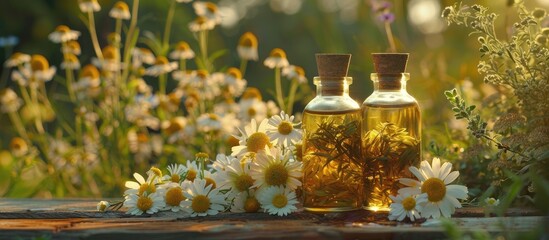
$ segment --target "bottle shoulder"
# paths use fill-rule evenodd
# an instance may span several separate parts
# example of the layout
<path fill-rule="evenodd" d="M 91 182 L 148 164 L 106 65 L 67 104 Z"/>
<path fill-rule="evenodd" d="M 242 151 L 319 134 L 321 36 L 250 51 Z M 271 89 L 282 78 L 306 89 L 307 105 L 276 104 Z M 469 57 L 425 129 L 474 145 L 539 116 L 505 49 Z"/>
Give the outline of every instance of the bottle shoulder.
<path fill-rule="evenodd" d="M 395 91 L 388 91 L 386 92 L 375 92 L 371 95 L 364 101 L 362 105 L 381 105 L 385 106 L 404 105 L 418 105 L 417 100 L 412 96 L 405 92 Z"/>
<path fill-rule="evenodd" d="M 347 96 L 317 96 L 308 103 L 304 109 L 306 111 L 311 111 L 326 112 L 337 111 L 356 110 L 360 109 L 360 105 L 356 101 L 351 98 Z"/>

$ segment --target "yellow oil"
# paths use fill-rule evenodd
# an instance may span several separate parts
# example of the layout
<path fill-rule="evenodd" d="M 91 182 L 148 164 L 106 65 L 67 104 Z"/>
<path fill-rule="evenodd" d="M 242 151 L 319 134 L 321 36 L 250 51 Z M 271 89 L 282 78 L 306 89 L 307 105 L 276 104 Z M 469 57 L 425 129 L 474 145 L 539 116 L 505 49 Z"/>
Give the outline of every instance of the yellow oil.
<path fill-rule="evenodd" d="M 364 166 L 364 207 L 369 210 L 377 210 L 388 211 L 391 202 L 390 195 L 396 196 L 398 189 L 404 186 L 398 182 L 398 178 L 408 178 L 412 177 L 408 167 L 417 165 L 420 161 L 421 151 L 421 122 L 420 111 L 417 103 L 410 103 L 410 104 L 391 106 L 369 105 L 365 104 L 362 108 L 363 119 L 362 126 L 362 143 Z"/>
<path fill-rule="evenodd" d="M 331 212 L 356 210 L 362 208 L 363 194 L 363 186 L 361 164 L 361 147 L 360 132 L 361 114 L 360 110 L 324 113 L 305 110 L 303 117 L 304 138 L 303 143 L 303 205 L 306 210 L 316 212 Z"/>

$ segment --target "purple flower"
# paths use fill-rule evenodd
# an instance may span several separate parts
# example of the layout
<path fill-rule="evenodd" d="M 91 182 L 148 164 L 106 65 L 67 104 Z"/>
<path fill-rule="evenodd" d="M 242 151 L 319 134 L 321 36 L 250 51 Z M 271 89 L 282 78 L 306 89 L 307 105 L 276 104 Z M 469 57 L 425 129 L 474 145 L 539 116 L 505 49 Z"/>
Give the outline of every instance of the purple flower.
<path fill-rule="evenodd" d="M 392 4 L 390 2 L 386 1 L 372 1 L 372 8 L 374 11 L 375 12 L 382 12 L 386 10 L 389 10 L 392 6 Z"/>
<path fill-rule="evenodd" d="M 392 23 L 395 19 L 395 15 L 393 13 L 389 12 L 385 12 L 381 14 L 378 17 L 381 22 L 386 23 Z"/>

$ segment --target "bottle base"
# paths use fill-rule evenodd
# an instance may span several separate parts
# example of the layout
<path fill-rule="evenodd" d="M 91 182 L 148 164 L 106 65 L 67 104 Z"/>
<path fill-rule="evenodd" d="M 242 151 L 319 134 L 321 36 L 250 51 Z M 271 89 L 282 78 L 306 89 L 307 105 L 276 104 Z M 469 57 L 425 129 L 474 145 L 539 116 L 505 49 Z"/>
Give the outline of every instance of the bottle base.
<path fill-rule="evenodd" d="M 337 212 L 345 212 L 354 211 L 362 209 L 363 208 L 357 207 L 304 207 L 304 210 L 310 212 L 322 213 Z"/>
<path fill-rule="evenodd" d="M 389 212 L 390 210 L 390 208 L 388 207 L 370 206 L 364 206 L 363 209 L 368 211 L 377 212 Z"/>

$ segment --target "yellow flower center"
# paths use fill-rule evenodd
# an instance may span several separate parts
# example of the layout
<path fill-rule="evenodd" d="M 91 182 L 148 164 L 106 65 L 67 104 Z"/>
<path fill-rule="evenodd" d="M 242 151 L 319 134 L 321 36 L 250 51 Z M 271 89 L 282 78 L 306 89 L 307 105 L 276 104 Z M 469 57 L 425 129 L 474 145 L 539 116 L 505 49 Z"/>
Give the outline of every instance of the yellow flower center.
<path fill-rule="evenodd" d="M 10 149 L 17 151 L 22 149 L 26 149 L 28 148 L 27 143 L 23 139 L 19 137 L 16 137 L 12 139 L 9 145 Z"/>
<path fill-rule="evenodd" d="M 261 132 L 256 132 L 249 136 L 247 140 L 247 145 L 246 145 L 249 152 L 257 152 L 264 149 L 266 145 L 267 146 L 270 145 L 270 140 L 268 136 L 265 133 Z"/>
<path fill-rule="evenodd" d="M 244 208 L 245 212 L 250 213 L 257 212 L 260 208 L 260 204 L 256 198 L 254 197 L 250 197 L 248 198 L 247 198 L 244 204 Z"/>
<path fill-rule="evenodd" d="M 199 152 L 195 154 L 195 157 L 198 159 L 205 159 L 209 158 L 209 155 L 207 153 L 201 152 Z"/>
<path fill-rule="evenodd" d="M 281 58 L 285 59 L 286 58 L 286 54 L 285 51 L 279 48 L 277 48 L 273 49 L 270 53 L 270 57 Z"/>
<path fill-rule="evenodd" d="M 236 79 L 240 79 L 242 78 L 242 74 L 240 70 L 236 68 L 232 67 L 227 70 L 227 74 L 235 78 Z"/>
<path fill-rule="evenodd" d="M 119 58 L 119 53 L 116 49 L 116 48 L 110 45 L 102 49 L 104 59 L 109 60 L 118 60 Z"/>
<path fill-rule="evenodd" d="M 60 26 L 56 27 L 55 31 L 58 32 L 63 33 L 67 33 L 71 31 L 71 30 L 68 26 L 64 25 L 58 25 Z"/>
<path fill-rule="evenodd" d="M 190 49 L 190 47 L 188 43 L 184 41 L 180 41 L 177 46 L 176 49 L 180 51 L 185 51 Z"/>
<path fill-rule="evenodd" d="M 305 76 L 305 73 L 303 68 L 298 66 L 295 66 L 295 69 L 294 69 L 296 73 L 300 76 Z"/>
<path fill-rule="evenodd" d="M 282 121 L 278 126 L 278 132 L 283 135 L 289 135 L 293 130 L 293 126 L 290 122 L 286 121 Z"/>
<path fill-rule="evenodd" d="M 269 185 L 275 186 L 282 185 L 286 184 L 288 179 L 289 175 L 288 171 L 283 164 L 279 162 L 280 163 L 276 163 L 272 164 L 265 169 L 265 182 Z"/>
<path fill-rule="evenodd" d="M 73 54 L 70 53 L 66 55 L 66 59 L 67 57 L 66 61 L 70 63 L 78 63 L 79 61 L 77 57 Z"/>
<path fill-rule="evenodd" d="M 204 180 L 206 181 L 206 185 L 205 185 L 206 187 L 211 185 L 213 187 L 211 188 L 212 190 L 216 188 L 216 184 L 215 180 L 211 179 L 213 178 L 205 177 Z"/>
<path fill-rule="evenodd" d="M 288 201 L 285 195 L 281 194 L 277 194 L 279 195 L 274 196 L 272 200 L 272 204 L 277 208 L 282 208 L 286 206 L 288 202 Z"/>
<path fill-rule="evenodd" d="M 34 71 L 44 71 L 48 69 L 49 69 L 49 63 L 47 59 L 42 55 L 32 55 L 31 60 L 31 69 Z"/>
<path fill-rule="evenodd" d="M 216 121 L 219 120 L 219 116 L 217 114 L 211 113 L 209 115 L 209 119 L 212 120 Z"/>
<path fill-rule="evenodd" d="M 120 1 L 118 2 L 114 5 L 114 8 L 124 12 L 128 12 L 129 11 L 129 7 L 128 6 L 125 2 Z"/>
<path fill-rule="evenodd" d="M 150 170 L 151 171 L 152 171 L 154 175 L 160 178 L 162 177 L 162 172 L 159 168 L 155 167 L 151 167 Z"/>
<path fill-rule="evenodd" d="M 159 56 L 156 58 L 155 65 L 165 65 L 169 63 L 168 59 L 166 57 L 162 56 Z"/>
<path fill-rule="evenodd" d="M 262 100 L 262 96 L 260 91 L 259 90 L 259 89 L 252 87 L 247 87 L 243 94 L 241 98 L 244 99 L 254 99 Z"/>
<path fill-rule="evenodd" d="M 253 185 L 254 181 L 250 175 L 246 174 L 242 174 L 236 178 L 234 184 L 237 190 L 241 192 L 247 190 Z"/>
<path fill-rule="evenodd" d="M 98 70 L 94 65 L 90 64 L 88 64 L 83 68 L 81 73 L 81 77 L 88 77 L 92 79 L 96 79 L 99 78 L 100 74 Z"/>
<path fill-rule="evenodd" d="M 188 171 L 186 177 L 186 179 L 190 181 L 194 181 L 195 177 L 196 179 L 197 172 L 195 170 L 191 169 L 189 170 Z"/>
<path fill-rule="evenodd" d="M 243 34 L 239 40 L 239 45 L 243 47 L 257 48 L 258 44 L 258 40 L 256 36 L 254 34 L 250 32 L 247 32 Z"/>
<path fill-rule="evenodd" d="M 254 109 L 256 108 L 250 107 L 247 112 L 250 117 L 254 117 L 257 113 L 258 112 Z"/>
<path fill-rule="evenodd" d="M 171 181 L 172 182 L 179 183 L 179 182 L 181 179 L 180 175 L 176 174 L 172 174 L 170 179 Z"/>
<path fill-rule="evenodd" d="M 197 70 L 196 73 L 197 77 L 202 78 L 200 79 L 205 79 L 207 78 L 209 74 L 208 71 L 204 70 Z"/>
<path fill-rule="evenodd" d="M 207 18 L 206 18 L 202 16 L 198 16 L 195 20 L 196 24 L 201 25 L 205 24 L 207 22 Z"/>
<path fill-rule="evenodd" d="M 207 2 L 206 1 L 205 6 L 209 12 L 214 13 L 216 13 L 218 9 L 216 4 L 215 4 L 211 2 Z"/>
<path fill-rule="evenodd" d="M 140 185 L 139 191 L 138 195 L 143 195 L 143 193 L 147 192 L 149 194 L 156 192 L 156 188 L 154 184 L 152 185 L 151 185 L 147 183 L 144 183 Z"/>
<path fill-rule="evenodd" d="M 410 196 L 402 200 L 402 203 L 403 207 L 406 211 L 410 211 L 414 209 L 416 205 L 416 202 L 414 198 Z"/>
<path fill-rule="evenodd" d="M 145 212 L 150 209 L 153 205 L 153 201 L 147 196 L 140 196 L 137 201 L 137 208 L 144 212 Z"/>
<path fill-rule="evenodd" d="M 179 205 L 181 201 L 185 200 L 185 198 L 180 187 L 176 187 L 169 189 L 166 193 L 165 198 L 166 204 L 170 206 L 177 206 Z"/>
<path fill-rule="evenodd" d="M 239 144 L 239 139 L 238 139 L 232 135 L 228 137 L 227 141 L 226 141 L 229 148 L 231 148 L 235 146 L 238 146 Z"/>
<path fill-rule="evenodd" d="M 80 44 L 76 41 L 72 40 L 66 43 L 66 44 L 69 49 L 75 50 L 79 50 L 81 49 Z"/>
<path fill-rule="evenodd" d="M 446 194 L 446 187 L 444 183 L 441 179 L 435 178 L 429 178 L 422 184 L 421 188 L 421 192 L 423 193 L 427 193 L 428 197 L 429 202 L 438 202 L 442 200 Z"/>
<path fill-rule="evenodd" d="M 181 118 L 175 117 L 170 120 L 170 123 L 166 129 L 165 128 L 166 133 L 170 135 L 181 130 L 185 127 L 185 122 Z"/>
<path fill-rule="evenodd" d="M 198 195 L 193 198 L 191 206 L 194 212 L 201 213 L 205 212 L 209 209 L 210 205 L 210 201 L 208 197 L 203 195 Z"/>
<path fill-rule="evenodd" d="M 137 135 L 137 139 L 139 143 L 147 143 L 149 139 L 147 135 L 148 134 L 142 133 L 138 133 Z"/>

